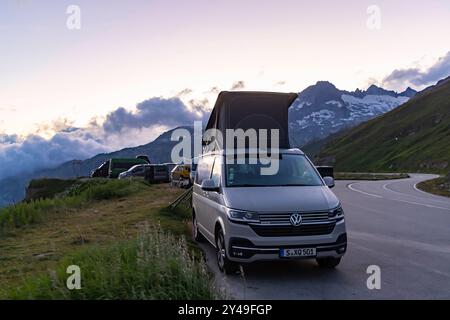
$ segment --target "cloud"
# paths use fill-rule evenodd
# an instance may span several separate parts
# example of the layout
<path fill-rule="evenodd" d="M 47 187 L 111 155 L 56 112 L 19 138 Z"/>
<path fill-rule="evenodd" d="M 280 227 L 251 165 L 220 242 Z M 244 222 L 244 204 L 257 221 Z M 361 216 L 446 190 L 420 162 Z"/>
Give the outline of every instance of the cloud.
<path fill-rule="evenodd" d="M 78 129 L 73 127 L 74 122 L 66 118 L 58 118 L 58 119 L 51 121 L 47 123 L 42 123 L 37 126 L 37 128 L 34 133 L 37 135 L 50 135 L 50 136 L 55 132 L 69 132 Z"/>
<path fill-rule="evenodd" d="M 15 134 L 11 135 L 5 134 L 0 134 L 0 145 L 4 144 L 4 145 L 16 143 L 19 141 L 19 136 Z"/>
<path fill-rule="evenodd" d="M 220 92 L 220 90 L 218 86 L 215 86 L 213 87 L 208 91 L 205 93 L 215 94 L 219 94 Z"/>
<path fill-rule="evenodd" d="M 204 116 L 204 112 L 199 106 L 195 106 L 191 111 L 179 98 L 173 98 L 165 99 L 156 97 L 150 99 L 138 104 L 135 111 L 128 111 L 122 107 L 107 115 L 106 120 L 103 125 L 104 130 L 109 133 L 116 132 L 121 132 L 125 129 L 134 128 L 147 128 L 164 125 L 164 126 L 173 127 L 189 124 L 193 124 L 193 121 L 202 120 Z"/>
<path fill-rule="evenodd" d="M 55 166 L 69 160 L 86 158 L 98 153 L 109 151 L 106 146 L 83 134 L 77 136 L 72 133 L 58 133 L 48 140 L 36 135 L 29 136 L 23 141 L 19 143 L 5 144 L 0 145 L 0 179 L 22 173 L 30 173 L 36 170 Z"/>
<path fill-rule="evenodd" d="M 432 66 L 425 70 L 422 70 L 416 67 L 412 68 L 401 69 L 397 69 L 383 79 L 382 84 L 385 86 L 397 88 L 404 88 L 408 86 L 415 86 L 422 87 L 428 85 L 433 84 L 442 79 L 450 75 L 450 51 L 444 56 L 439 58 Z"/>
<path fill-rule="evenodd" d="M 134 110 L 127 110 L 123 108 L 119 108 L 107 114 L 104 121 L 99 118 L 93 118 L 85 128 L 74 127 L 72 120 L 60 119 L 39 126 L 37 133 L 24 137 L 0 133 L 0 179 L 23 173 L 30 173 L 41 169 L 54 167 L 69 160 L 83 160 L 100 153 L 113 151 L 126 147 L 131 147 L 151 142 L 155 138 L 164 131 L 179 126 L 192 124 L 197 120 L 205 120 L 208 114 L 207 107 L 207 100 L 190 100 L 186 105 L 177 97 L 167 99 L 155 97 L 138 104 Z M 55 133 L 49 138 L 43 138 L 51 131 Z"/>
<path fill-rule="evenodd" d="M 245 82 L 243 81 L 238 81 L 234 83 L 233 84 L 230 90 L 240 90 L 244 88 L 245 88 Z"/>
<path fill-rule="evenodd" d="M 186 88 L 182 90 L 175 95 L 178 97 L 182 97 L 188 95 L 190 95 L 193 91 L 193 90 L 189 88 Z"/>

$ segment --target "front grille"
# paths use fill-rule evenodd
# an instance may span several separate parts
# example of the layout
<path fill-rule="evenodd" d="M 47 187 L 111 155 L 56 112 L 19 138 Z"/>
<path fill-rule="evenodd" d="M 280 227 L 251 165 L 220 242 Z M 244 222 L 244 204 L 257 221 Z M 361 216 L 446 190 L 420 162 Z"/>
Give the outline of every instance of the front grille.
<path fill-rule="evenodd" d="M 260 236 L 267 237 L 299 236 L 307 236 L 324 235 L 332 233 L 335 227 L 336 223 L 334 222 L 328 222 L 330 223 L 312 224 L 308 224 L 297 226 L 287 225 L 283 225 L 271 226 L 269 225 L 253 224 L 249 226 Z"/>
<path fill-rule="evenodd" d="M 271 213 L 269 214 L 260 214 L 259 216 L 261 225 L 280 225 L 291 226 L 290 219 L 291 213 L 286 213 L 275 214 Z M 326 223 L 330 222 L 328 216 L 328 210 L 323 212 L 298 212 L 302 217 L 302 224 L 319 223 Z"/>
<path fill-rule="evenodd" d="M 295 212 L 287 213 L 260 213 L 259 216 L 260 222 L 250 224 L 250 226 L 259 236 L 270 237 L 295 236 L 305 236 L 324 235 L 332 233 L 335 227 L 337 220 L 329 218 L 329 211 L 316 211 L 314 212 L 298 212 L 302 217 L 302 223 L 298 226 L 293 226 L 290 221 L 291 214 Z"/>

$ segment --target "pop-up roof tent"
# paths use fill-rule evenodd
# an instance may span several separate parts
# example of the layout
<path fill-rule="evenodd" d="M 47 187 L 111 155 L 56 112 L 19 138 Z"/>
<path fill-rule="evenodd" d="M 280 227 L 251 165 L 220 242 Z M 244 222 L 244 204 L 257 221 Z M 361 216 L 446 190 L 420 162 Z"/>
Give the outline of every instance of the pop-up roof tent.
<path fill-rule="evenodd" d="M 224 146 L 227 146 L 226 135 L 226 129 L 242 129 L 245 131 L 249 129 L 254 129 L 258 132 L 259 129 L 268 129 L 268 146 L 272 145 L 270 141 L 270 130 L 279 129 L 279 148 L 289 148 L 288 119 L 288 109 L 297 97 L 296 93 L 253 92 L 227 92 L 225 91 L 220 93 L 205 130 L 214 129 L 218 129 L 222 133 Z M 204 136 L 205 144 L 212 143 L 214 139 Z"/>

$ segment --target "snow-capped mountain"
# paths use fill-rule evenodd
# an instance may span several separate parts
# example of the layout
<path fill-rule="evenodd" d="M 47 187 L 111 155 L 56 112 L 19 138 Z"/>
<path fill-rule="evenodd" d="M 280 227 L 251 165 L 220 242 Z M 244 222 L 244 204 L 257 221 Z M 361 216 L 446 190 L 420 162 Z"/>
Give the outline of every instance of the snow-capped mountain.
<path fill-rule="evenodd" d="M 372 84 L 366 91 L 358 90 L 350 92 L 337 89 L 332 83 L 324 81 L 319 81 L 314 85 L 307 88 L 300 93 L 298 98 L 291 107 L 289 111 L 290 139 L 293 146 L 304 146 L 313 141 L 322 139 L 345 128 L 351 127 L 387 112 L 406 102 L 418 92 L 410 88 L 401 93 L 386 90 Z"/>

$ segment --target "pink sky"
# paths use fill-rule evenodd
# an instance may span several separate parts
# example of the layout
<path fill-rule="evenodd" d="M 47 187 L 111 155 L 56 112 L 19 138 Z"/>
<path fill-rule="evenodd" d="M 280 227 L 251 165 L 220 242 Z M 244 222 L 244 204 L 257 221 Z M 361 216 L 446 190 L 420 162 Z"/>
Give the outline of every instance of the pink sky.
<path fill-rule="evenodd" d="M 450 50 L 448 43 L 450 36 L 450 1 L 258 1 L 254 0 L 200 1 L 195 0 L 173 1 L 89 1 L 85 0 L 61 1 L 3 0 L 0 5 L 0 118 L 0 133 L 16 133 L 24 135 L 34 131 L 41 124 L 65 117 L 78 126 L 86 125 L 93 116 L 102 116 L 120 106 L 131 109 L 139 102 L 154 96 L 170 97 L 187 87 L 193 90 L 189 98 L 201 99 L 207 97 L 213 102 L 214 96 L 204 93 L 214 86 L 228 90 L 234 82 L 242 80 L 250 90 L 299 91 L 319 80 L 331 80 L 338 88 L 350 90 L 367 87 L 370 82 L 379 82 L 395 69 L 415 67 L 426 69 Z M 66 9 L 69 4 L 77 4 L 81 10 L 81 30 L 71 30 L 66 28 Z M 378 5 L 381 15 L 381 28 L 373 31 L 366 26 L 369 5 Z M 402 85 L 388 89 L 402 90 Z"/>

